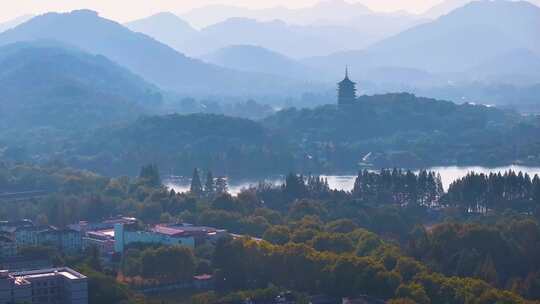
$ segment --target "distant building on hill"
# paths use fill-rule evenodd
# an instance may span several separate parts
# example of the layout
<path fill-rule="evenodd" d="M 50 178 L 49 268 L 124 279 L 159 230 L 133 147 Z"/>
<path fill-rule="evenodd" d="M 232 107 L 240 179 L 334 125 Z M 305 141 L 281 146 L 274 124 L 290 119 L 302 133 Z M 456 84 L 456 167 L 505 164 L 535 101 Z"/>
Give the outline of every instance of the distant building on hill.
<path fill-rule="evenodd" d="M 340 106 L 352 104 L 356 102 L 356 83 L 350 80 L 349 77 L 348 68 L 346 68 L 345 73 L 345 77 L 342 81 L 338 83 L 338 105 Z"/>
<path fill-rule="evenodd" d="M 69 225 L 68 227 L 73 230 L 81 232 L 82 238 L 82 249 L 84 250 L 90 247 L 96 247 L 103 257 L 110 258 L 114 254 L 115 238 L 115 232 L 114 228 L 116 224 L 129 225 L 137 223 L 137 219 L 129 217 L 117 217 L 98 222 L 90 222 L 82 221 L 76 224 Z"/>
<path fill-rule="evenodd" d="M 25 219 L 26 220 L 12 221 L 0 221 L 0 232 L 3 232 L 12 234 L 18 229 L 24 227 L 30 227 L 34 226 L 33 222 L 29 220 Z"/>
<path fill-rule="evenodd" d="M 207 241 L 215 240 L 227 234 L 226 230 L 209 227 L 199 226 L 193 226 L 186 224 L 157 225 L 148 229 L 141 229 L 135 224 L 127 225 L 120 223 L 114 225 L 114 248 L 116 253 L 123 253 L 126 246 L 136 243 L 168 245 L 180 245 L 193 248 Z"/>
<path fill-rule="evenodd" d="M 17 253 L 17 249 L 16 244 L 13 238 L 10 237 L 10 234 L 4 232 L 0 232 L 0 258 L 7 257 L 15 256 Z"/>
<path fill-rule="evenodd" d="M 18 303 L 41 304 L 57 303 L 58 304 L 88 304 L 88 293 L 87 278 L 83 275 L 67 267 L 61 268 L 54 268 L 20 272 L 11 272 L 8 270 L 0 270 L 0 303 Z"/>
<path fill-rule="evenodd" d="M 53 246 L 65 253 L 76 253 L 81 251 L 82 247 L 81 232 L 70 229 L 61 229 L 51 226 L 31 226 L 29 227 L 25 226 L 20 228 L 19 228 L 14 232 L 16 245 L 18 249 L 30 246 Z"/>
<path fill-rule="evenodd" d="M 44 256 L 39 257 L 33 256 L 21 256 L 19 255 L 17 256 L 6 257 L 0 258 L 0 269 L 7 269 L 12 272 L 17 272 L 34 270 L 41 269 L 47 269 L 52 267 L 52 264 L 48 257 Z"/>

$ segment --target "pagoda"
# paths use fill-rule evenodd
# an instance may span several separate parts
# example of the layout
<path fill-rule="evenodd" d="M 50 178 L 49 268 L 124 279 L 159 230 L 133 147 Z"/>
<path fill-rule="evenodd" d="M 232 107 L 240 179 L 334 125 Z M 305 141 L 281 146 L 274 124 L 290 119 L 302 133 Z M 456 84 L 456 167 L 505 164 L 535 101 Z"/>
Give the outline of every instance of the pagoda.
<path fill-rule="evenodd" d="M 338 83 L 338 105 L 347 105 L 355 103 L 356 99 L 356 83 L 350 80 L 349 78 L 348 71 L 348 67 L 346 67 L 345 72 L 345 77 L 342 81 Z"/>

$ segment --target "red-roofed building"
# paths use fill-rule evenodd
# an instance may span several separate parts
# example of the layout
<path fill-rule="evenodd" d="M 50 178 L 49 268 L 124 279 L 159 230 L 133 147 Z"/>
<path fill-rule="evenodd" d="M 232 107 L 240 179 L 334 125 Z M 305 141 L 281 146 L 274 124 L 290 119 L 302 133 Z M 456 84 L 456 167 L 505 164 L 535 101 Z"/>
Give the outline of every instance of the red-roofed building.
<path fill-rule="evenodd" d="M 144 230 L 138 229 L 130 229 L 130 225 L 117 224 L 114 229 L 115 245 L 115 252 L 122 253 L 127 245 L 134 243 L 149 243 L 165 245 L 181 245 L 194 248 L 197 245 L 205 242 L 214 240 L 226 234 L 226 230 L 217 229 L 209 227 L 197 226 L 193 226 L 184 224 L 164 225 L 157 225 L 149 229 Z"/>

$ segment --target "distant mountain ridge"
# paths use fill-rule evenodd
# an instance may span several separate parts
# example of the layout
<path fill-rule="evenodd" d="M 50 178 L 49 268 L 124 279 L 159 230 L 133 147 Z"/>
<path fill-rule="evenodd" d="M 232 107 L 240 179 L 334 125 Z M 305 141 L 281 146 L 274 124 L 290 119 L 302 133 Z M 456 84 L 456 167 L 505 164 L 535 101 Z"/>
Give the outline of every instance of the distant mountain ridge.
<path fill-rule="evenodd" d="M 17 127 L 21 135 L 23 130 L 30 131 L 34 128 L 54 128 L 68 132 L 72 130 L 91 128 L 99 125 L 110 124 L 133 119 L 143 113 L 150 113 L 163 102 L 159 89 L 102 56 L 91 55 L 72 48 L 68 49 L 53 42 L 42 41 L 38 43 L 18 43 L 0 47 L 0 89 L 2 93 L 0 97 L 0 124 L 4 133 Z"/>
<path fill-rule="evenodd" d="M 447 14 L 456 9 L 462 7 L 475 0 L 443 0 L 442 2 L 432 7 L 422 14 L 424 16 L 428 18 L 435 19 Z"/>
<path fill-rule="evenodd" d="M 172 13 L 166 12 L 162 12 L 145 18 L 127 23 L 124 25 L 135 32 L 143 33 L 152 37 L 174 48 L 179 51 L 182 51 L 184 41 L 192 39 L 198 34 L 198 30 L 194 28 L 188 23 Z"/>
<path fill-rule="evenodd" d="M 222 22 L 227 19 L 238 17 L 256 19 L 262 21 L 269 21 L 279 19 L 291 24 L 300 25 L 308 25 L 320 22 L 330 22 L 336 25 L 341 24 L 355 18 L 366 15 L 375 13 L 366 6 L 359 3 L 353 3 L 342 0 L 325 0 L 304 8 L 291 9 L 281 6 L 262 9 L 251 9 L 237 6 L 219 5 L 209 5 L 194 9 L 179 16 L 197 27 L 202 28 L 218 23 Z"/>
<path fill-rule="evenodd" d="M 232 68 L 244 71 L 270 74 L 285 77 L 297 79 L 321 79 L 312 74 L 315 70 L 303 65 L 296 61 L 283 55 L 261 47 L 250 45 L 234 45 L 229 47 L 223 48 L 201 57 L 205 61 L 228 68 Z"/>
<path fill-rule="evenodd" d="M 17 27 L 0 34 L 0 45 L 21 41 L 30 41 L 44 39 L 57 40 L 80 48 L 94 54 L 101 54 L 116 62 L 164 89 L 171 90 L 185 94 L 209 94 L 238 95 L 256 92 L 263 92 L 270 86 L 284 85 L 275 79 L 264 75 L 248 74 L 220 67 L 187 57 L 181 53 L 145 35 L 133 32 L 116 22 L 99 17 L 97 13 L 89 10 L 80 10 L 69 13 L 50 13 L 36 17 Z"/>
<path fill-rule="evenodd" d="M 470 3 L 432 22 L 420 25 L 378 43 L 364 50 L 341 52 L 329 56 L 309 59 L 304 62 L 315 67 L 330 69 L 334 66 L 349 64 L 356 70 L 364 70 L 377 67 L 390 66 L 420 69 L 429 72 L 463 72 L 484 62 L 491 57 L 498 56 L 516 49 L 527 49 L 536 53 L 540 52 L 540 36 L 538 32 L 540 25 L 540 8 L 527 2 L 498 1 L 478 1 Z"/>
<path fill-rule="evenodd" d="M 199 30 L 192 31 L 188 29 L 189 24 L 177 16 L 167 13 L 167 22 L 163 14 L 156 15 L 126 24 L 131 29 L 148 35 L 171 46 L 177 50 L 197 57 L 234 45 L 255 45 L 279 52 L 287 56 L 297 58 L 316 55 L 322 55 L 345 49 L 363 48 L 377 41 L 377 35 L 351 27 L 336 25 L 292 25 L 278 19 L 267 21 L 263 21 L 252 18 L 238 17 L 230 18 Z M 351 37 L 356 37 L 352 41 Z"/>
<path fill-rule="evenodd" d="M 23 15 L 7 21 L 0 23 L 0 33 L 12 28 L 13 28 L 27 21 L 33 17 L 33 15 L 29 14 L 25 15 Z"/>
<path fill-rule="evenodd" d="M 422 16 L 426 18 L 435 19 L 447 14 L 454 10 L 464 6 L 474 1 L 480 1 L 478 0 L 443 0 L 442 2 L 432 7 L 423 13 L 422 12 Z M 533 4 L 540 7 L 540 0 L 511 0 L 514 1 L 525 1 L 529 3 Z"/>
<path fill-rule="evenodd" d="M 375 42 L 418 24 L 427 21 L 420 17 L 408 14 L 388 14 L 376 13 L 359 3 L 352 3 L 342 0 L 331 0 L 320 2 L 312 6 L 298 9 L 290 9 L 283 7 L 256 10 L 224 5 L 212 5 L 199 8 L 178 16 L 168 13 L 162 13 L 125 24 L 132 29 L 147 34 L 191 56 L 200 56 L 233 45 L 256 45 L 273 50 L 294 58 L 322 55 L 343 50 L 363 48 Z M 191 24 L 199 30 L 195 33 L 186 30 L 186 24 Z"/>
<path fill-rule="evenodd" d="M 526 49 L 515 49 L 497 56 L 490 58 L 484 62 L 468 70 L 467 74 L 471 76 L 474 81 L 495 82 L 520 85 L 527 84 L 532 85 L 540 83 L 540 54 L 531 51 Z"/>

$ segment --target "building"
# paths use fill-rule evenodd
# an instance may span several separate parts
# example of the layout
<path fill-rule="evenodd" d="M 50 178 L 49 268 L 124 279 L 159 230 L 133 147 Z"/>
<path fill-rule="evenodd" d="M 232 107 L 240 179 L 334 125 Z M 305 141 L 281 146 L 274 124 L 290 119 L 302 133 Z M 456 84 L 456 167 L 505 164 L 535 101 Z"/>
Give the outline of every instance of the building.
<path fill-rule="evenodd" d="M 193 277 L 193 287 L 197 289 L 201 289 L 208 290 L 212 289 L 214 286 L 214 279 L 212 275 L 208 274 L 204 274 L 200 275 L 197 275 Z"/>
<path fill-rule="evenodd" d="M 11 303 L 52 304 L 88 304 L 88 285 L 87 278 L 83 275 L 67 267 L 61 268 L 53 268 L 21 272 L 11 272 L 4 270 L 0 271 L 0 304 Z"/>
<path fill-rule="evenodd" d="M 41 257 L 14 256 L 8 257 L 0 258 L 0 269 L 8 269 L 14 272 L 34 270 L 38 269 L 51 268 L 52 264 L 48 257 L 45 256 Z"/>
<path fill-rule="evenodd" d="M 342 81 L 338 83 L 338 105 L 341 105 L 339 106 L 354 104 L 356 101 L 356 83 L 352 81 L 349 79 L 348 68 L 346 68 L 345 73 L 345 77 Z"/>
<path fill-rule="evenodd" d="M 180 245 L 195 248 L 195 241 L 192 235 L 184 233 L 184 231 L 177 229 L 166 227 L 168 226 L 159 225 L 147 230 L 145 229 L 141 230 L 137 229 L 137 225 L 132 225 L 116 224 L 114 229 L 115 245 L 115 252 L 122 253 L 127 245 L 136 243 L 157 244 L 170 246 L 175 245 Z"/>
<path fill-rule="evenodd" d="M 13 234 L 18 228 L 25 227 L 30 227 L 34 226 L 33 222 L 30 220 L 24 219 L 26 220 L 10 221 L 0 221 L 0 232 L 3 232 Z"/>
<path fill-rule="evenodd" d="M 101 255 L 106 256 L 111 256 L 114 252 L 114 246 L 115 242 L 114 238 L 115 232 L 114 234 L 114 229 L 108 229 L 106 230 L 88 231 L 84 237 L 83 235 L 82 242 L 83 249 L 85 249 L 93 246 L 98 249 Z"/>
<path fill-rule="evenodd" d="M 180 230 L 187 234 L 193 236 L 195 242 L 195 246 L 198 246 L 208 241 L 213 242 L 229 233 L 224 229 L 219 229 L 211 227 L 205 226 L 195 226 L 190 224 L 184 223 L 179 224 L 175 224 L 167 225 L 167 227 Z"/>
<path fill-rule="evenodd" d="M 91 223 L 86 221 L 80 221 L 79 223 L 75 224 L 68 225 L 68 228 L 78 231 L 84 234 L 85 233 L 91 231 L 113 230 L 115 224 L 123 224 L 127 225 L 129 224 L 133 224 L 137 222 L 137 218 L 127 217 L 117 217 L 109 219 L 103 221 Z"/>
<path fill-rule="evenodd" d="M 14 234 L 17 248 L 32 246 L 52 246 L 57 248 L 64 253 L 76 253 L 81 251 L 82 247 L 82 238 L 80 232 L 72 229 L 61 229 L 51 226 L 32 226 L 28 227 L 24 226 L 17 229 Z"/>
<path fill-rule="evenodd" d="M 11 275 L 8 270 L 0 270 L 0 304 L 23 303 L 32 303 L 32 294 L 31 283 L 25 280 L 20 279 Z"/>
<path fill-rule="evenodd" d="M 16 255 L 17 253 L 17 249 L 15 241 L 13 239 L 9 233 L 4 232 L 0 232 L 0 258 L 11 257 Z"/>
<path fill-rule="evenodd" d="M 193 248 L 197 245 L 201 244 L 207 241 L 212 241 L 228 233 L 224 230 L 201 226 L 193 226 L 184 224 L 162 225 L 157 225 L 149 229 L 140 229 L 135 225 L 116 224 L 114 230 L 115 248 L 115 252 L 122 253 L 127 245 L 135 243 L 157 244 L 170 246 L 173 245 L 181 245 Z"/>
<path fill-rule="evenodd" d="M 102 256 L 110 258 L 114 253 L 114 242 L 115 244 L 114 235 L 114 226 L 117 224 L 129 225 L 136 224 L 137 220 L 136 218 L 128 217 L 116 217 L 99 222 L 91 223 L 84 221 L 67 226 L 71 229 L 80 232 L 82 236 L 82 249 L 84 250 L 92 246 L 97 248 Z"/>

